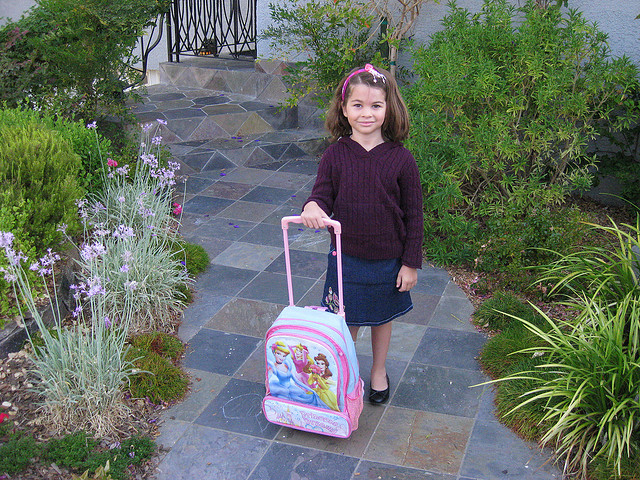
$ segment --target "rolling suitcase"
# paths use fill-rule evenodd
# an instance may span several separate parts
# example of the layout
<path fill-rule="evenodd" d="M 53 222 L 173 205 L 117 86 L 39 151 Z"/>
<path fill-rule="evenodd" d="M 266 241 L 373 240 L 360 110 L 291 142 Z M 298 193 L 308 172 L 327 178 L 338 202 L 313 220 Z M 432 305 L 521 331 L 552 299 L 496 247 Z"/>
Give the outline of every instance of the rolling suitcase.
<path fill-rule="evenodd" d="M 358 426 L 358 419 L 363 407 L 363 382 L 359 375 L 359 370 L 354 343 L 344 319 L 344 306 L 342 302 L 341 224 L 337 221 L 326 219 L 325 224 L 333 228 L 336 235 L 339 313 L 335 314 L 322 307 L 300 307 L 294 305 L 288 236 L 288 223 L 301 223 L 301 217 L 282 218 L 289 302 L 267 332 L 265 342 L 266 374 L 266 394 L 262 403 L 263 412 L 269 422 L 301 430 L 347 439 Z"/>

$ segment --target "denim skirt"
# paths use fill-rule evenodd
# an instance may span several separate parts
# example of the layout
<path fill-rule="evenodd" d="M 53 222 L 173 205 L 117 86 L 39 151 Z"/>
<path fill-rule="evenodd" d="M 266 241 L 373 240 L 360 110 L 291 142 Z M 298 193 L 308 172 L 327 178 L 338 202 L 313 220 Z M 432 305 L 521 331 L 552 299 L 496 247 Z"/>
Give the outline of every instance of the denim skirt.
<path fill-rule="evenodd" d="M 399 292 L 396 286 L 397 275 L 401 267 L 401 259 L 379 260 L 369 260 L 342 254 L 343 272 L 344 304 L 346 324 L 352 326 L 378 326 L 386 323 L 401 315 L 405 314 L 413 308 L 410 292 Z M 336 313 L 339 309 L 337 282 L 337 257 L 333 247 L 328 255 L 328 265 L 323 295 L 321 305 Z"/>

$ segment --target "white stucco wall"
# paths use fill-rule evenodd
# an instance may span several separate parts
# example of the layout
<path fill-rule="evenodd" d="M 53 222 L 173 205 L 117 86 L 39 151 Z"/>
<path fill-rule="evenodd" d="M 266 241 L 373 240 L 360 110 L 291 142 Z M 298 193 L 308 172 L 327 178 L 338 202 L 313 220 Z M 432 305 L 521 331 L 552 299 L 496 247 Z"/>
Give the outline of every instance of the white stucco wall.
<path fill-rule="evenodd" d="M 0 25 L 6 23 L 7 19 L 12 20 L 16 20 L 20 18 L 20 16 L 30 8 L 36 4 L 36 0 L 0 0 Z"/>

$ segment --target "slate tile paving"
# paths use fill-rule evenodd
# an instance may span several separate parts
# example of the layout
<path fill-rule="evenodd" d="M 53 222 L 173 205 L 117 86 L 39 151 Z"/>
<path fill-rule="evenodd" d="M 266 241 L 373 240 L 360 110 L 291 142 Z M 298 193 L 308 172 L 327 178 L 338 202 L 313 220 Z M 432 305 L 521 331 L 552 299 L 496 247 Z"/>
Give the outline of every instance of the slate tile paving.
<path fill-rule="evenodd" d="M 185 311 L 178 335 L 189 344 L 183 364 L 191 376 L 191 390 L 183 402 L 166 410 L 158 442 L 170 450 L 158 464 L 154 480 L 226 479 L 231 480 L 283 479 L 332 480 L 485 480 L 512 479 L 535 480 L 560 479 L 559 471 L 549 460 L 549 453 L 520 439 L 495 419 L 492 387 L 470 387 L 488 380 L 474 360 L 486 339 L 468 322 L 474 309 L 460 288 L 453 283 L 446 271 L 425 264 L 413 293 L 414 310 L 396 321 L 387 364 L 391 386 L 391 400 L 386 406 L 365 405 L 358 430 L 348 439 L 336 439 L 268 424 L 260 409 L 264 390 L 264 333 L 288 300 L 284 270 L 281 217 L 298 214 L 312 187 L 319 158 L 308 153 L 310 145 L 322 145 L 321 133 L 291 129 L 292 110 L 279 117 L 270 105 L 245 95 L 224 93 L 199 88 L 159 85 L 150 87 L 144 103 L 133 108 L 141 121 L 172 118 L 163 131 L 187 181 L 178 191 L 183 208 L 180 232 L 190 241 L 201 244 L 210 254 L 211 264 L 194 282 L 195 300 Z M 317 305 L 321 297 L 329 239 L 325 229 L 316 231 L 289 226 L 296 303 Z M 357 344 L 361 376 L 367 389 L 372 361 L 368 329 L 361 329 Z M 254 131 L 241 136 L 231 133 L 249 113 L 260 115 L 272 128 L 289 127 L 281 131 Z M 221 85 L 226 81 L 214 73 L 189 72 L 188 78 L 201 78 L 203 85 Z M 175 78 L 183 74 L 177 67 L 169 73 Z"/>

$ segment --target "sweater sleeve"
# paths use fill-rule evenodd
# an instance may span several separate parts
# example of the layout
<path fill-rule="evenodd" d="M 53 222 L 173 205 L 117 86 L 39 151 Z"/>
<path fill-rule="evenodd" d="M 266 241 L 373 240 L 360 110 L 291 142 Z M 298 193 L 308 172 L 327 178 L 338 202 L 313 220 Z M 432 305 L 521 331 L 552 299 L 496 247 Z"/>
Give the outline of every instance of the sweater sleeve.
<path fill-rule="evenodd" d="M 333 158 L 329 149 L 323 154 L 320 162 L 316 179 L 311 194 L 303 206 L 314 200 L 318 205 L 327 215 L 331 216 L 333 212 L 333 206 L 336 193 L 332 180 Z"/>
<path fill-rule="evenodd" d="M 424 228 L 423 219 L 423 201 L 420 177 L 416 161 L 407 149 L 408 160 L 406 165 L 403 169 L 399 181 L 402 194 L 401 201 L 401 207 L 404 214 L 404 220 L 406 231 L 406 235 L 403 253 L 401 259 L 403 264 L 409 267 L 416 268 L 422 268 L 422 245 Z"/>

